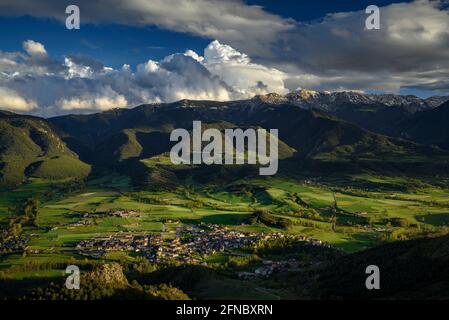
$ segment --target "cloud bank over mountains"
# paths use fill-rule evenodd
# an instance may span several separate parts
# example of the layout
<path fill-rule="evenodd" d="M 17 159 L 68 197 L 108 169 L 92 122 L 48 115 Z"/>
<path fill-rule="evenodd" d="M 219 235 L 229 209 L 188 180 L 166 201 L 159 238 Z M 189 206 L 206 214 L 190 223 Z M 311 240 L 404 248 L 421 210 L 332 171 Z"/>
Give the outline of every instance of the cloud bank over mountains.
<path fill-rule="evenodd" d="M 80 112 L 130 106 L 145 102 L 173 101 L 183 98 L 225 100 L 245 98 L 269 92 L 284 93 L 299 87 L 320 90 L 346 90 L 377 91 L 398 93 L 405 88 L 437 94 L 449 94 L 449 6 L 447 0 L 416 0 L 412 2 L 392 4 L 381 8 L 381 30 L 365 30 L 366 13 L 362 11 L 331 13 L 319 20 L 302 22 L 272 14 L 260 6 L 248 5 L 240 0 L 151 0 L 78 0 L 81 9 L 82 23 L 111 23 L 134 26 L 155 26 L 162 29 L 186 33 L 214 40 L 205 50 L 202 56 L 192 51 L 171 55 L 159 61 L 148 61 L 133 67 L 125 65 L 120 69 L 114 70 L 89 57 L 81 56 L 68 56 L 62 61 L 52 58 L 41 43 L 30 40 L 23 43 L 23 52 L 0 52 L 0 89 L 14 100 L 2 106 L 14 110 L 31 110 L 46 115 L 64 113 L 74 110 Z M 65 7 L 71 3 L 67 0 L 53 1 L 1 0 L 0 15 L 16 16 L 25 15 L 55 18 L 63 22 L 65 18 Z"/>
<path fill-rule="evenodd" d="M 23 52 L 0 52 L 0 108 L 12 111 L 33 113 L 46 116 L 76 112 L 104 111 L 109 109 L 131 107 L 141 103 L 170 102 L 182 99 L 232 100 L 250 98 L 257 94 L 265 94 L 271 92 L 287 93 L 284 83 L 286 74 L 276 69 L 253 63 L 247 55 L 217 41 L 211 42 L 202 56 L 191 50 L 185 52 L 170 55 L 159 61 L 150 60 L 136 66 L 133 70 L 128 64 L 117 70 L 105 66 L 100 62 L 88 57 L 78 56 L 67 56 L 60 60 L 54 59 L 47 52 L 43 44 L 28 39 L 23 44 Z"/>
<path fill-rule="evenodd" d="M 402 88 L 415 88 L 434 90 L 438 93 L 448 93 L 449 61 L 449 8 L 447 0 L 415 0 L 414 2 L 393 4 L 380 8 L 381 20 L 381 30 L 368 31 L 362 26 L 367 16 L 364 11 L 329 14 L 320 21 L 300 25 L 294 30 L 281 36 L 282 46 L 291 48 L 280 53 L 286 66 L 285 70 L 298 75 L 291 83 L 308 87 L 335 89 L 339 87 L 364 90 L 375 89 L 390 92 L 397 92 Z"/>

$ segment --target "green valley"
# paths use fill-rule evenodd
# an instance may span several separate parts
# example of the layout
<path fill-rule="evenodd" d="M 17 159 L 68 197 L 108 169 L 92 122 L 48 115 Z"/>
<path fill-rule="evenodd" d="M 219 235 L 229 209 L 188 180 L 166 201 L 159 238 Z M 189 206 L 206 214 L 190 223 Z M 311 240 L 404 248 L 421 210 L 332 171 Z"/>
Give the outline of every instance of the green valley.
<path fill-rule="evenodd" d="M 252 100 L 228 103 L 184 100 L 173 104 L 147 105 L 127 110 L 113 110 L 98 114 L 43 119 L 6 113 L 0 115 L 0 169 L 2 185 L 0 191 L 0 271 L 1 297 L 11 299 L 134 299 L 223 299 L 237 296 L 243 299 L 288 299 L 346 297 L 357 293 L 338 290 L 338 279 L 348 281 L 341 267 L 336 275 L 330 269 L 342 262 L 363 274 L 366 262 L 375 263 L 384 251 L 395 250 L 398 242 L 407 248 L 417 241 L 430 248 L 440 239 L 447 239 L 449 232 L 449 153 L 440 148 L 376 134 L 317 110 L 304 110 L 292 105 L 259 104 L 255 111 Z M 259 176 L 257 165 L 173 165 L 170 160 L 170 131 L 179 127 L 188 129 L 194 119 L 201 119 L 207 128 L 261 127 L 279 129 L 279 173 L 273 176 Z M 64 288 L 65 268 L 69 265 L 78 265 L 86 282 L 84 291 L 74 292 Z M 416 261 L 435 261 L 418 251 Z M 105 279 L 115 279 L 105 287 L 100 284 Z M 322 275 L 329 275 L 329 281 L 320 281 Z M 349 279 L 357 278 L 359 274 L 348 274 Z M 412 272 L 404 265 L 407 274 Z"/>

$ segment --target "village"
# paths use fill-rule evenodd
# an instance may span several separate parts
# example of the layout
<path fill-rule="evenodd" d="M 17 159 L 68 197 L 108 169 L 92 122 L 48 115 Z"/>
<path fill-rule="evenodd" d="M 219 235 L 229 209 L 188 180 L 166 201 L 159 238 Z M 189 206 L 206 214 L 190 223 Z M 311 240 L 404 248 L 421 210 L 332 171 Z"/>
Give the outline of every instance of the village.
<path fill-rule="evenodd" d="M 124 218 L 129 217 L 136 217 L 140 216 L 140 212 L 139 211 L 131 210 L 123 210 L 119 209 L 121 210 L 111 210 L 104 212 L 93 212 L 89 213 L 87 212 L 80 214 L 82 218 L 97 218 L 109 216 L 110 217 L 120 217 Z"/>
<path fill-rule="evenodd" d="M 328 244 L 318 240 L 299 235 L 294 235 L 281 232 L 245 232 L 237 231 L 223 225 L 201 223 L 197 225 L 183 225 L 179 220 L 167 219 L 163 221 L 162 232 L 142 233 L 120 231 L 113 234 L 100 235 L 89 239 L 80 241 L 76 246 L 75 250 L 80 254 L 89 257 L 103 259 L 111 252 L 123 252 L 139 254 L 146 258 L 149 262 L 156 263 L 207 264 L 207 258 L 216 253 L 222 253 L 229 256 L 238 255 L 245 256 L 241 249 L 247 248 L 260 243 L 278 240 L 295 241 L 302 242 L 306 245 L 330 248 L 332 247 Z M 263 260 L 261 265 L 252 272 L 242 271 L 237 273 L 239 278 L 249 280 L 258 277 L 269 277 L 273 272 L 281 270 L 295 270 L 304 266 L 304 262 L 293 259 L 279 261 Z M 126 210 L 111 210 L 106 212 L 82 213 L 76 213 L 80 220 L 67 224 L 63 227 L 68 229 L 96 225 L 95 218 L 108 216 L 115 217 L 133 217 L 141 215 L 138 211 Z M 0 253 L 25 251 L 29 253 L 37 254 L 45 252 L 39 249 L 25 248 L 29 238 L 20 237 L 1 237 L 0 242 Z M 58 230 L 58 226 L 51 229 Z"/>
<path fill-rule="evenodd" d="M 259 241 L 269 241 L 283 238 L 303 242 L 307 245 L 331 248 L 329 245 L 318 240 L 312 239 L 297 235 L 290 235 L 279 232 L 268 233 L 242 232 L 231 230 L 225 226 L 201 223 L 197 226 L 177 226 L 174 237 L 170 238 L 164 238 L 164 232 L 158 234 L 138 235 L 126 233 L 96 237 L 88 240 L 81 241 L 76 247 L 80 254 L 98 258 L 103 257 L 109 252 L 123 251 L 140 253 L 151 262 L 156 263 L 170 262 L 175 261 L 180 263 L 193 264 L 205 263 L 204 258 L 218 252 L 228 252 Z M 298 267 L 298 262 L 291 260 L 287 262 L 264 262 L 265 268 L 260 269 L 256 274 L 267 275 L 274 269 L 288 266 L 294 268 Z"/>
<path fill-rule="evenodd" d="M 29 237 L 19 236 L 1 236 L 0 239 L 0 253 L 6 253 L 19 252 L 23 251 L 26 246 L 27 242 L 29 241 Z"/>
<path fill-rule="evenodd" d="M 301 262 L 296 259 L 289 259 L 287 260 L 276 261 L 268 260 L 263 260 L 262 266 L 258 267 L 252 272 L 243 271 L 238 273 L 238 277 L 243 280 L 252 280 L 256 278 L 267 278 L 271 276 L 274 272 L 279 271 L 286 271 L 284 270 L 293 271 L 298 271 L 302 267 L 306 267 L 309 263 L 305 262 Z"/>

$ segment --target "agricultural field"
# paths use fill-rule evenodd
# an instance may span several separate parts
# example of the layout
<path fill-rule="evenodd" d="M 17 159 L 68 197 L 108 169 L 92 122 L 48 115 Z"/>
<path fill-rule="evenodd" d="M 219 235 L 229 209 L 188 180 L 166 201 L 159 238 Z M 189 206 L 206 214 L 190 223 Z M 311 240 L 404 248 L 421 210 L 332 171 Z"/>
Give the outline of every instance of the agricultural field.
<path fill-rule="evenodd" d="M 354 177 L 354 184 L 343 188 L 328 181 L 297 180 L 282 178 L 244 179 L 221 185 L 186 183 L 170 190 L 135 190 L 127 177 L 115 173 L 78 184 L 71 181 L 49 181 L 41 179 L 33 179 L 18 188 L 0 192 L 0 222 L 5 230 L 17 214 L 21 204 L 32 199 L 36 199 L 37 206 L 33 222 L 21 225 L 21 237 L 28 239 L 22 251 L 3 252 L 0 257 L 0 276 L 6 281 L 20 281 L 34 279 L 57 281 L 63 276 L 64 267 L 68 264 L 93 265 L 110 261 L 131 265 L 142 262 L 142 255 L 135 250 L 112 250 L 100 256 L 86 255 L 79 250 L 79 244 L 96 238 L 134 236 L 160 236 L 163 242 L 170 243 L 177 238 L 179 228 L 206 225 L 216 225 L 243 234 L 283 234 L 317 240 L 343 254 L 361 251 L 387 242 L 417 238 L 424 236 L 446 234 L 449 229 L 449 190 L 426 183 L 417 188 L 413 186 L 407 190 L 378 187 L 364 188 L 359 186 L 360 180 L 368 177 Z M 249 271 L 260 265 L 264 255 L 254 258 L 244 258 L 255 255 L 247 250 L 226 250 L 221 254 L 195 255 L 196 263 L 220 269 L 226 267 L 229 272 Z M 268 289 L 252 281 L 253 291 L 247 298 L 291 297 L 292 292 Z M 228 285 L 223 280 L 216 280 L 222 287 L 222 292 L 211 292 L 206 288 L 198 289 L 197 296 L 227 297 Z M 394 185 L 401 182 L 387 177 L 369 177 L 370 182 L 377 186 Z M 123 216 L 110 214 L 114 212 L 133 213 Z M 275 254 L 276 258 L 285 260 L 285 254 Z M 239 279 L 234 286 L 242 286 Z"/>

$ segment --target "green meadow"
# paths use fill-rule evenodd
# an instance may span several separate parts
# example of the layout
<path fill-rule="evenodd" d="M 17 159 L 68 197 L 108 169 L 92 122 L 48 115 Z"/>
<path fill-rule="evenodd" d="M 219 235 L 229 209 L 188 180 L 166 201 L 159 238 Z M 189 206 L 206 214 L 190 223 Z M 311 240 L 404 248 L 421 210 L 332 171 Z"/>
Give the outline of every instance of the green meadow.
<path fill-rule="evenodd" d="M 265 232 L 279 231 L 289 233 L 306 235 L 329 243 L 349 252 L 356 251 L 395 239 L 388 237 L 393 234 L 400 239 L 445 232 L 449 225 L 449 190 L 430 186 L 408 192 L 359 189 L 355 187 L 341 188 L 322 183 L 276 178 L 237 181 L 230 185 L 193 185 L 182 186 L 170 191 L 133 191 L 126 177 L 111 175 L 108 179 L 104 178 L 88 181 L 82 189 L 64 194 L 48 195 L 55 183 L 35 180 L 17 189 L 0 192 L 0 220 L 5 226 L 14 206 L 28 198 L 35 197 L 39 199 L 39 207 L 36 222 L 37 227 L 24 227 L 24 234 L 29 236 L 28 249 L 40 249 L 50 256 L 70 257 L 77 243 L 95 236 L 112 234 L 120 232 L 159 233 L 170 229 L 167 219 L 175 220 L 177 224 L 197 224 L 201 222 L 226 225 L 237 230 Z M 291 223 L 284 229 L 260 223 L 250 224 L 246 221 L 255 210 L 264 210 L 279 218 L 287 219 Z M 112 210 L 135 210 L 139 215 L 131 217 L 114 217 L 98 215 L 94 225 L 70 227 L 72 223 L 79 221 L 83 214 L 103 213 Z M 2 256 L 2 265 L 14 264 L 21 260 L 38 261 L 36 256 L 12 257 Z M 335 205 L 337 206 L 337 224 L 333 231 L 329 218 Z M 375 181 L 385 183 L 387 178 L 376 177 Z"/>
<path fill-rule="evenodd" d="M 134 190 L 128 178 L 115 173 L 72 186 L 70 181 L 34 179 L 15 189 L 0 191 L 0 224 L 6 229 L 10 219 L 20 214 L 16 209 L 29 198 L 38 199 L 38 208 L 34 226 L 23 226 L 22 235 L 29 238 L 26 253 L 5 253 L 0 255 L 0 276 L 6 279 L 45 278 L 60 277 L 64 265 L 71 262 L 82 263 L 97 263 L 107 261 L 135 261 L 136 253 L 112 252 L 100 259 L 80 255 L 75 248 L 80 241 L 99 236 L 128 233 L 139 234 L 162 234 L 170 240 L 177 226 L 204 223 L 227 225 L 230 229 L 248 232 L 281 232 L 306 236 L 326 242 L 348 253 L 355 252 L 387 242 L 448 233 L 449 227 L 449 189 L 427 183 L 407 185 L 407 181 L 398 178 L 363 176 L 354 176 L 352 184 L 324 181 L 296 180 L 284 178 L 244 179 L 227 184 L 197 184 L 190 182 L 169 190 Z M 268 212 L 275 218 L 287 222 L 284 227 L 275 226 L 259 221 L 249 222 L 251 215 L 258 211 Z M 109 216 L 105 213 L 115 210 L 133 210 L 137 215 L 125 217 Z M 70 225 L 82 219 L 86 213 L 93 224 L 75 227 Z M 216 266 L 228 261 L 226 257 L 211 257 L 206 260 Z M 252 288 L 253 297 L 273 297 L 270 293 Z M 227 296 L 228 286 L 220 282 L 224 289 L 219 293 L 209 293 L 213 296 Z M 368 182 L 373 187 L 365 187 Z"/>

